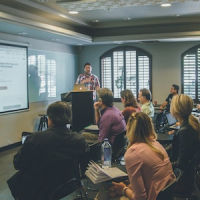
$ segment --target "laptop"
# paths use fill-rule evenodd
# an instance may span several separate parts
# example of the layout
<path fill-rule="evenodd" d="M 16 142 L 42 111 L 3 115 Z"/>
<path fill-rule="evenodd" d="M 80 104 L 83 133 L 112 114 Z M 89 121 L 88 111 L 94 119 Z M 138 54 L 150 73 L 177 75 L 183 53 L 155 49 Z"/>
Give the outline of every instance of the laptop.
<path fill-rule="evenodd" d="M 166 116 L 169 128 L 169 129 L 176 130 L 180 128 L 180 126 L 177 126 L 176 123 L 177 122 L 176 118 L 171 115 L 171 113 L 167 113 Z"/>
<path fill-rule="evenodd" d="M 87 91 L 88 91 L 88 87 L 87 89 L 84 84 L 74 84 L 73 91 L 74 92 Z"/>

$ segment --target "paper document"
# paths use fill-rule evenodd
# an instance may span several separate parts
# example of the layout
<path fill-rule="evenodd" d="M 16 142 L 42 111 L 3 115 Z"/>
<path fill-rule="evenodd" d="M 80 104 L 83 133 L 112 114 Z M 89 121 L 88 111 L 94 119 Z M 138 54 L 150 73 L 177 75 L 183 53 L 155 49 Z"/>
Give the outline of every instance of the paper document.
<path fill-rule="evenodd" d="M 121 177 L 126 177 L 127 175 L 128 174 L 124 172 L 118 168 L 117 167 L 105 168 L 104 169 L 99 166 L 99 165 L 92 161 L 90 161 L 89 165 L 88 163 L 88 168 L 85 173 L 88 178 L 95 184 L 106 181 Z"/>
<path fill-rule="evenodd" d="M 91 131 L 99 131 L 99 129 L 97 125 L 90 125 L 86 127 L 85 126 L 84 130 Z"/>

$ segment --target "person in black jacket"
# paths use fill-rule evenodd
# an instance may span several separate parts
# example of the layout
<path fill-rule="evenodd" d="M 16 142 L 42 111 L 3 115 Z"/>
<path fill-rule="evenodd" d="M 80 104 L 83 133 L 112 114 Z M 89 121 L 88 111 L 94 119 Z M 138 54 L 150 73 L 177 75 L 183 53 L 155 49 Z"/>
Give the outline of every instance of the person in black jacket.
<path fill-rule="evenodd" d="M 188 95 L 180 94 L 182 95 L 177 95 L 173 97 L 171 104 L 170 110 L 172 114 L 180 123 L 180 129 L 175 133 L 172 146 L 172 151 L 173 167 L 179 168 L 184 172 L 181 178 L 175 186 L 174 191 L 175 193 L 186 194 L 191 194 L 193 189 L 194 177 L 194 166 L 199 153 L 199 143 L 200 129 L 200 125 L 197 119 L 191 114 L 193 107 L 193 101 Z"/>
<path fill-rule="evenodd" d="M 167 97 L 165 101 L 161 104 L 160 109 L 166 109 L 167 112 L 171 111 L 170 110 L 170 105 L 173 97 L 178 94 L 179 90 L 179 86 L 175 84 L 174 84 L 171 86 L 170 93 Z"/>
<path fill-rule="evenodd" d="M 48 107 L 47 111 L 49 128 L 43 132 L 34 133 L 30 136 L 28 136 L 19 152 L 14 157 L 14 168 L 19 171 L 7 181 L 12 194 L 16 200 L 48 200 L 51 193 L 57 186 L 69 180 L 75 176 L 75 162 L 79 163 L 83 159 L 87 152 L 87 145 L 83 137 L 79 134 L 70 132 L 66 127 L 66 124 L 69 124 L 71 116 L 71 111 L 69 105 L 63 102 L 55 102 Z"/>

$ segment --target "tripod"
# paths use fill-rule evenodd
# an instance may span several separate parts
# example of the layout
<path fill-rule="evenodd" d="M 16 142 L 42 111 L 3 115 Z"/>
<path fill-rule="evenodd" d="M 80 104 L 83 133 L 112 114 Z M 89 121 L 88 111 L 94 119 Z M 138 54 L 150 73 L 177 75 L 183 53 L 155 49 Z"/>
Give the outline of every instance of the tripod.
<path fill-rule="evenodd" d="M 48 127 L 48 120 L 47 115 L 43 114 L 38 115 L 40 116 L 40 120 L 38 128 L 38 131 L 42 131 L 44 128 L 46 130 Z"/>

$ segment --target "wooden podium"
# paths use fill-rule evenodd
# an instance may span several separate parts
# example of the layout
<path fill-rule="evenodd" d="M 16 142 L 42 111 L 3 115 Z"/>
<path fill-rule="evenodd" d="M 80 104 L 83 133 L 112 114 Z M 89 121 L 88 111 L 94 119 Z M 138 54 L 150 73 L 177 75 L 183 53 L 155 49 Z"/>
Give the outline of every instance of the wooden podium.
<path fill-rule="evenodd" d="M 85 127 L 89 125 L 94 124 L 94 110 L 93 103 L 94 105 L 93 98 L 93 91 L 73 91 L 71 92 L 72 108 L 72 130 L 75 131 L 79 131 Z"/>

